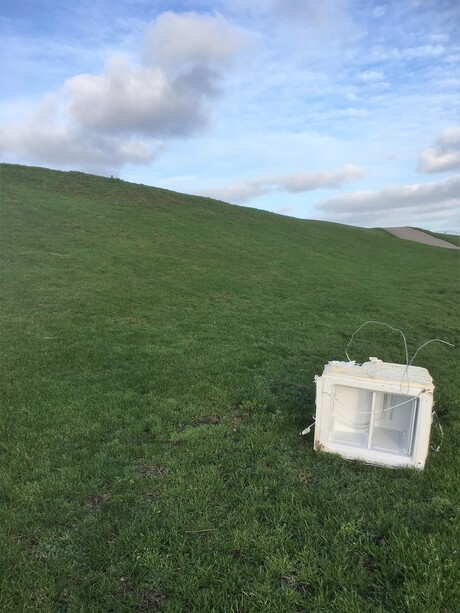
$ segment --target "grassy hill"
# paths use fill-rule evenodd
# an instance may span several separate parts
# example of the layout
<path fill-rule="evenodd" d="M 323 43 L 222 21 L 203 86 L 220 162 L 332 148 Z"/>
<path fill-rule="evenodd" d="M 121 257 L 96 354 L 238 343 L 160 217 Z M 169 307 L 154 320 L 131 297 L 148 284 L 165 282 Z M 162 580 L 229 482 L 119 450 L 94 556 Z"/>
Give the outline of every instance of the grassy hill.
<path fill-rule="evenodd" d="M 415 363 L 428 368 L 436 384 L 436 408 L 446 432 L 440 453 L 431 453 L 424 472 L 373 467 L 312 451 L 312 436 L 298 437 L 314 411 L 314 377 L 329 359 L 342 359 L 351 333 L 367 319 L 381 320 L 406 330 L 411 354 L 423 341 L 436 337 L 458 344 L 458 252 L 398 240 L 385 232 L 294 219 L 158 189 L 82 174 L 3 164 L 0 171 L 2 296 L 0 446 L 0 611 L 195 611 L 199 612 L 364 611 L 454 612 L 460 600 L 459 536 L 460 411 L 457 351 L 435 343 L 420 352 Z M 357 336 L 351 353 L 360 362 L 375 354 L 388 362 L 404 360 L 399 335 L 370 326 Z"/>

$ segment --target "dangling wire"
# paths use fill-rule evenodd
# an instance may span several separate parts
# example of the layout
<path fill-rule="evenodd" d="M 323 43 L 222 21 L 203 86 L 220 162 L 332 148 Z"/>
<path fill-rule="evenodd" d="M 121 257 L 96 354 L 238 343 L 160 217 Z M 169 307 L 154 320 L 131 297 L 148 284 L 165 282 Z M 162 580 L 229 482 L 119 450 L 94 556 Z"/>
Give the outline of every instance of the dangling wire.
<path fill-rule="evenodd" d="M 444 436 L 444 432 L 442 426 L 440 422 L 439 417 L 435 411 L 433 411 L 432 414 L 433 417 L 436 417 L 437 422 L 440 432 L 441 436 L 441 440 L 438 446 L 435 449 L 431 444 L 430 447 L 434 452 L 439 452 L 440 449 L 443 442 Z"/>
<path fill-rule="evenodd" d="M 449 342 L 445 341 L 441 339 L 432 339 L 428 341 L 427 341 L 420 346 L 416 351 L 412 357 L 408 365 L 409 368 L 411 366 L 413 361 L 420 350 L 427 345 L 433 342 L 439 342 L 453 347 L 456 346 Z"/>
<path fill-rule="evenodd" d="M 406 338 L 403 331 L 384 322 L 370 320 L 363 323 L 352 335 L 345 350 L 346 355 L 349 361 L 353 361 L 349 358 L 348 349 L 352 343 L 355 335 L 366 325 L 371 324 L 384 326 L 399 333 L 403 338 L 405 357 L 405 362 L 406 366 L 401 379 L 400 390 L 403 395 L 407 394 L 409 390 L 409 380 L 408 371 L 419 351 L 427 345 L 433 342 L 438 342 L 454 347 L 452 343 L 439 339 L 432 339 L 424 343 L 418 348 L 409 361 L 409 356 Z M 406 378 L 407 384 L 407 390 L 403 392 L 403 384 L 404 378 Z"/>
<path fill-rule="evenodd" d="M 390 325 L 386 323 L 372 320 L 370 320 L 365 322 L 353 333 L 347 346 L 345 352 L 347 357 L 349 361 L 352 361 L 349 356 L 347 351 L 350 346 L 351 345 L 355 335 L 365 326 L 369 324 L 381 325 L 386 327 L 401 334 L 404 344 L 405 353 L 406 361 L 406 365 L 409 362 L 408 351 L 406 338 L 404 334 L 401 330 Z"/>

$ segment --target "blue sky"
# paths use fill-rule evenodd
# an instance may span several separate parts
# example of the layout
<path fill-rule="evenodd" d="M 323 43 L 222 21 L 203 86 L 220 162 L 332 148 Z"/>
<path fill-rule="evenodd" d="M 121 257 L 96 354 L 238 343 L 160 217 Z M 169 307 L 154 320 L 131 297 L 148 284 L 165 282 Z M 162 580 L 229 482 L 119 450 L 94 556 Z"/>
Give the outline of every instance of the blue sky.
<path fill-rule="evenodd" d="M 301 218 L 319 219 L 369 227 L 411 225 L 435 230 L 460 232 L 460 3 L 456 0 L 267 0 L 261 4 L 249 0 L 145 1 L 81 0 L 77 3 L 54 0 L 3 0 L 0 10 L 1 46 L 0 87 L 0 160 L 118 176 L 126 180 L 219 199 Z"/>

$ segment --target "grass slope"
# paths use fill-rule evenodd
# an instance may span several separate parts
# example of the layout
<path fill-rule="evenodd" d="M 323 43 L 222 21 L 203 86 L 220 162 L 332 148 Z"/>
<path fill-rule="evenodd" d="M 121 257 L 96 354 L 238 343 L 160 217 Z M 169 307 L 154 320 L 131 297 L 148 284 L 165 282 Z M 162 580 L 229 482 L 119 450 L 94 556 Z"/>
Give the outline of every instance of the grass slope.
<path fill-rule="evenodd" d="M 328 359 L 342 359 L 351 332 L 367 319 L 379 319 L 406 330 L 411 351 L 433 336 L 458 342 L 458 253 L 395 239 L 383 231 L 296 220 L 209 200 L 99 177 L 2 164 L 1 171 L 2 320 L 0 468 L 0 609 L 4 611 L 165 611 L 170 612 L 389 611 L 422 612 L 457 611 L 460 599 L 459 540 L 459 389 L 454 377 L 459 352 L 434 343 L 420 353 L 416 363 L 428 367 L 436 383 L 436 407 L 446 431 L 440 454 L 430 454 L 425 472 L 377 468 L 312 451 L 312 437 L 298 437 L 314 410 L 314 379 Z M 403 360 L 399 335 L 370 327 L 357 337 L 351 353 L 361 361 L 374 354 L 387 361 Z"/>

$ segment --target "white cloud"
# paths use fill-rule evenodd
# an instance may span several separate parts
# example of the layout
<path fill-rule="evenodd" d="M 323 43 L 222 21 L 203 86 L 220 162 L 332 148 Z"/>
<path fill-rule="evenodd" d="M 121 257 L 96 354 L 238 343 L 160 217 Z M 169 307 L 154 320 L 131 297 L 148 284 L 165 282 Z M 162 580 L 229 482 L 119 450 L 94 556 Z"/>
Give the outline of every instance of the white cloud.
<path fill-rule="evenodd" d="M 369 71 L 364 71 L 359 74 L 358 77 L 359 80 L 365 82 L 373 82 L 380 81 L 384 79 L 384 75 L 383 72 L 375 70 L 367 70 Z"/>
<path fill-rule="evenodd" d="M 419 171 L 426 173 L 440 172 L 460 169 L 460 126 L 452 126 L 444 131 L 437 141 L 434 147 L 425 149 L 421 154 L 419 165 Z"/>
<path fill-rule="evenodd" d="M 279 208 L 275 210 L 275 213 L 282 215 L 291 216 L 295 216 L 296 211 L 295 207 L 289 206 L 285 206 Z"/>
<path fill-rule="evenodd" d="M 148 164 L 154 159 L 154 154 L 150 147 L 137 139 L 120 137 L 82 130 L 77 126 L 59 119 L 53 96 L 47 96 L 34 114 L 27 120 L 19 124 L 14 124 L 0 129 L 0 147 L 3 152 L 11 152 L 16 157 L 32 161 L 36 160 L 48 164 L 77 167 L 83 170 L 95 171 L 105 174 L 116 171 L 125 163 Z"/>
<path fill-rule="evenodd" d="M 265 36 L 268 43 L 272 50 L 282 50 L 282 54 L 285 59 L 290 49 L 295 57 L 304 56 L 319 58 L 326 58 L 329 63 L 337 51 L 363 35 L 364 31 L 359 20 L 354 19 L 350 0 L 264 0 L 264 2 L 254 2 L 254 0 L 214 0 L 213 5 L 219 4 L 223 7 L 255 21 L 255 30 Z"/>
<path fill-rule="evenodd" d="M 332 31 L 345 37 L 356 35 L 356 27 L 352 20 L 348 0 L 322 0 L 319 2 L 316 0 L 270 0 L 267 4 L 267 6 L 277 18 L 284 19 L 301 27 L 327 29 L 325 30 Z"/>
<path fill-rule="evenodd" d="M 301 172 L 281 177 L 275 177 L 275 183 L 290 193 L 310 191 L 323 188 L 338 188 L 347 183 L 355 181 L 365 176 L 366 170 L 350 164 L 345 166 L 342 169 L 335 171 Z"/>
<path fill-rule="evenodd" d="M 79 75 L 67 81 L 64 88 L 69 97 L 68 112 L 69 116 L 85 127 L 101 133 L 132 133 L 157 137 L 189 135 L 206 125 L 208 118 L 206 99 L 209 95 L 207 88 L 201 90 L 188 83 L 186 79 L 172 79 L 160 68 L 148 69 L 134 66 L 121 57 L 111 61 L 103 75 Z"/>
<path fill-rule="evenodd" d="M 332 189 L 338 188 L 345 184 L 362 178 L 367 172 L 355 165 L 346 165 L 341 169 L 334 171 L 307 171 L 281 176 L 274 175 L 261 177 L 244 181 L 239 181 L 224 187 L 207 190 L 203 193 L 208 196 L 229 202 L 244 202 L 261 195 L 277 191 L 285 191 L 292 193 L 308 192 L 323 188 Z"/>
<path fill-rule="evenodd" d="M 437 58 L 444 54 L 446 50 L 443 45 L 437 44 L 439 45 L 426 45 L 398 50 L 395 50 L 395 55 L 396 59 L 406 59 L 408 60 L 420 58 Z"/>
<path fill-rule="evenodd" d="M 400 61 L 408 61 L 416 59 L 423 59 L 438 58 L 446 53 L 446 48 L 442 45 L 438 44 L 436 45 L 422 45 L 415 47 L 407 47 L 397 48 L 379 49 L 375 51 L 370 55 L 370 60 L 375 61 L 393 60 Z"/>
<path fill-rule="evenodd" d="M 242 203 L 267 193 L 271 190 L 262 183 L 262 184 L 257 180 L 249 180 L 247 181 L 239 181 L 220 188 L 213 188 L 201 191 L 202 195 L 206 196 L 227 202 L 234 203 Z"/>
<path fill-rule="evenodd" d="M 42 104 L 27 120 L 15 125 L 5 126 L 0 132 L 0 149 L 9 154 L 24 155 L 29 159 L 65 165 L 72 165 L 119 168 L 127 163 L 145 163 L 153 160 L 152 139 L 190 136 L 201 130 L 208 124 L 211 112 L 210 105 L 219 92 L 219 84 L 229 61 L 246 42 L 244 35 L 220 16 L 163 13 L 148 28 L 144 51 L 138 63 L 121 56 L 112 57 L 101 74 L 79 74 L 67 80 L 61 88 L 43 98 Z"/>
<path fill-rule="evenodd" d="M 142 55 L 144 63 L 148 65 L 159 65 L 175 69 L 179 66 L 201 65 L 212 66 L 219 66 L 233 57 L 237 52 L 248 43 L 248 36 L 231 25 L 221 15 L 200 15 L 196 13 L 177 14 L 170 12 L 162 13 L 148 28 L 146 35 L 146 42 Z"/>
<path fill-rule="evenodd" d="M 422 221 L 427 222 L 452 217 L 460 208 L 460 174 L 441 182 L 386 187 L 380 190 L 350 193 L 334 197 L 318 203 L 315 208 L 330 220 L 358 225 L 392 226 L 405 225 L 416 225 Z"/>
<path fill-rule="evenodd" d="M 379 18 L 384 16 L 387 10 L 387 6 L 385 5 L 377 5 L 373 10 L 372 12 L 372 16 L 376 18 Z"/>

